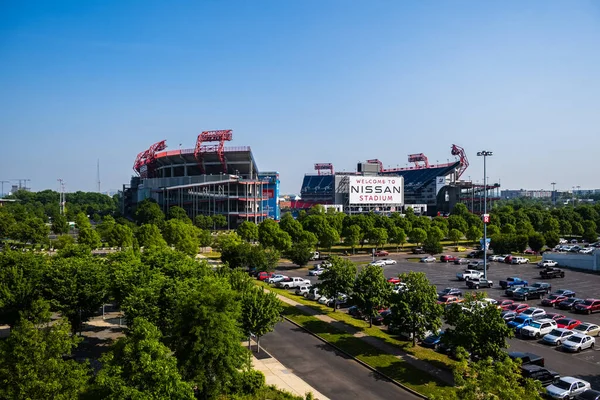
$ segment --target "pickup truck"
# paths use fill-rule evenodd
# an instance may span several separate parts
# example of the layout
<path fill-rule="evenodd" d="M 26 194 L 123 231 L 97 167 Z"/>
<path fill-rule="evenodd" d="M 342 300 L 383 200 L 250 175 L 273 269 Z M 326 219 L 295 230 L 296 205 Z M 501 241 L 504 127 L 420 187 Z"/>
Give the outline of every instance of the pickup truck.
<path fill-rule="evenodd" d="M 528 282 L 527 281 L 517 277 L 510 277 L 505 280 L 499 282 L 499 285 L 504 289 L 505 289 L 509 287 L 520 286 L 527 286 Z"/>
<path fill-rule="evenodd" d="M 298 287 L 305 285 L 311 285 L 311 281 L 310 280 L 298 277 L 291 277 L 291 281 L 282 281 L 279 286 L 283 287 L 284 289 L 288 289 Z"/>
<path fill-rule="evenodd" d="M 485 287 L 490 288 L 494 285 L 492 280 L 487 280 L 482 277 L 479 278 L 472 279 L 466 280 L 466 284 L 468 288 L 474 289 L 478 289 L 481 287 Z"/>
<path fill-rule="evenodd" d="M 462 272 L 456 274 L 457 279 L 461 281 L 464 280 L 477 279 L 483 277 L 483 272 L 480 271 L 470 270 L 469 269 Z"/>
<path fill-rule="evenodd" d="M 511 352 L 507 355 L 513 360 L 520 359 L 523 365 L 536 365 L 544 367 L 545 361 L 543 357 L 537 355 L 532 353 L 522 352 Z"/>
<path fill-rule="evenodd" d="M 551 292 L 552 288 L 551 284 L 543 282 L 537 282 L 529 286 L 542 290 L 545 290 L 545 293 L 548 294 Z"/>
<path fill-rule="evenodd" d="M 558 268 L 552 267 L 546 267 L 544 270 L 540 271 L 540 274 L 541 278 L 547 279 L 552 278 L 556 278 L 561 277 L 559 278 L 564 278 L 565 274 L 564 271 Z"/>
<path fill-rule="evenodd" d="M 529 287 L 522 287 L 512 293 L 512 298 L 526 301 L 531 298 L 537 298 L 541 299 L 547 293 L 545 289 L 541 288 Z"/>
<path fill-rule="evenodd" d="M 529 325 L 530 323 L 534 322 L 534 318 L 526 316 L 520 315 L 513 320 L 508 322 L 507 325 L 508 327 L 514 329 L 518 334 L 522 328 Z"/>
<path fill-rule="evenodd" d="M 548 260 L 544 260 L 540 261 L 537 265 L 540 267 L 556 267 L 558 264 L 559 263 L 553 260 L 547 259 Z"/>

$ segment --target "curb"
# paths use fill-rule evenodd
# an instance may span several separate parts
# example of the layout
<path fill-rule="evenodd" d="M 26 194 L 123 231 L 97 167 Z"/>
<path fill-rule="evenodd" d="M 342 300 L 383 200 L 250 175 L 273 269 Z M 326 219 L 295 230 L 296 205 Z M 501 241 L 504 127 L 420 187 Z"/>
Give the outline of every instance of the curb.
<path fill-rule="evenodd" d="M 423 395 L 395 380 L 352 355 L 333 344 L 299 324 L 285 316 L 283 318 L 287 321 L 300 328 L 310 334 L 316 338 L 332 347 L 336 350 L 350 358 L 375 373 L 379 375 L 388 380 L 397 386 L 401 388 L 422 399 L 429 400 L 429 398 Z"/>

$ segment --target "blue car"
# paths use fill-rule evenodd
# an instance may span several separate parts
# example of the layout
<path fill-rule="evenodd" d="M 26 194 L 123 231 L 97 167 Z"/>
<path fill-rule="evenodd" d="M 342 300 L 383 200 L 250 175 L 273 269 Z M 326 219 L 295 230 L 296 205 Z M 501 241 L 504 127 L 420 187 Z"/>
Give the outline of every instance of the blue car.
<path fill-rule="evenodd" d="M 521 329 L 525 326 L 528 326 L 532 321 L 533 323 L 533 318 L 529 317 L 522 316 L 518 316 L 513 320 L 508 322 L 507 325 L 511 328 L 515 329 L 516 333 L 519 333 Z"/>
<path fill-rule="evenodd" d="M 440 345 L 442 337 L 444 332 L 443 331 L 439 332 L 441 333 L 428 335 L 421 343 L 422 346 L 430 348 L 436 348 Z"/>

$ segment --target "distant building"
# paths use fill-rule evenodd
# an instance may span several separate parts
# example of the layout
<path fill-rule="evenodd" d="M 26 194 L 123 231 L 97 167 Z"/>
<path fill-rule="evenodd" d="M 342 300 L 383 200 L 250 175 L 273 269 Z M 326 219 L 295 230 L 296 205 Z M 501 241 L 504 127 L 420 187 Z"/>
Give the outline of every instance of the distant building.
<path fill-rule="evenodd" d="M 507 200 L 519 198 L 529 198 L 548 199 L 552 199 L 552 190 L 532 190 L 521 189 L 517 190 L 501 190 L 501 198 Z"/>

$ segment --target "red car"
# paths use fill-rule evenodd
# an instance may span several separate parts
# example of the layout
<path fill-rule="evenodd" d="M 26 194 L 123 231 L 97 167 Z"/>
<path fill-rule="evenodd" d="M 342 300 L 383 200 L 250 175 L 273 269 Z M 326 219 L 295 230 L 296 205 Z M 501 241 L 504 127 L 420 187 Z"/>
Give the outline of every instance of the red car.
<path fill-rule="evenodd" d="M 498 304 L 498 307 L 503 310 L 508 310 L 510 306 L 514 304 L 514 300 L 510 300 L 506 299 L 505 300 L 501 300 Z"/>
<path fill-rule="evenodd" d="M 596 299 L 587 299 L 581 303 L 577 304 L 574 308 L 575 312 L 578 312 L 590 314 L 596 311 L 600 311 L 600 300 Z"/>
<path fill-rule="evenodd" d="M 384 256 L 388 256 L 389 254 L 390 253 L 384 250 L 378 250 L 380 251 L 376 251 L 375 254 L 376 257 Z"/>
<path fill-rule="evenodd" d="M 548 318 L 556 321 L 560 319 L 566 318 L 566 316 L 561 314 L 555 313 L 547 313 L 544 317 L 544 319 Z"/>
<path fill-rule="evenodd" d="M 387 281 L 392 284 L 397 284 L 401 282 L 401 279 L 397 277 L 392 277 L 387 280 Z"/>
<path fill-rule="evenodd" d="M 543 299 L 542 298 L 541 305 L 544 306 L 549 306 L 554 307 L 559 303 L 567 299 L 567 298 L 568 297 L 554 294 L 552 294 L 547 297 Z"/>
<path fill-rule="evenodd" d="M 261 272 L 257 275 L 257 279 L 261 281 L 263 281 L 273 276 L 273 273 L 271 272 Z"/>
<path fill-rule="evenodd" d="M 442 255 L 440 258 L 440 262 L 444 262 L 448 263 L 449 262 L 453 262 L 457 260 L 458 258 L 454 256 L 450 255 Z"/>
<path fill-rule="evenodd" d="M 516 312 L 518 314 L 522 313 L 524 311 L 530 307 L 528 304 L 520 303 L 513 303 L 506 309 L 508 310 Z"/>
<path fill-rule="evenodd" d="M 569 318 L 561 318 L 563 319 L 556 320 L 558 329 L 559 328 L 565 328 L 571 330 L 577 326 L 581 324 L 581 321 Z"/>

